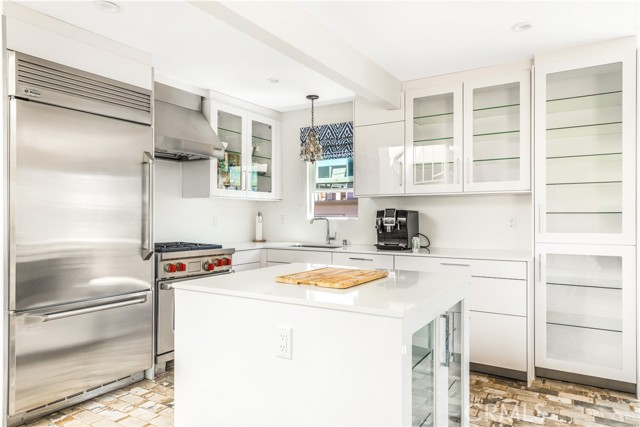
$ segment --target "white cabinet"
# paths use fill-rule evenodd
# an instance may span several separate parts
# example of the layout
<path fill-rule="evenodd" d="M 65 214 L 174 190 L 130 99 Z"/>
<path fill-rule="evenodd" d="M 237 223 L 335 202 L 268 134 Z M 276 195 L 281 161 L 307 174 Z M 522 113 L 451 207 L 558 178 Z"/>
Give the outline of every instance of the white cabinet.
<path fill-rule="evenodd" d="M 263 267 L 262 263 L 263 253 L 264 253 L 262 249 L 251 249 L 249 250 L 244 250 L 236 251 L 233 255 L 233 270 L 237 272 L 249 270 L 256 269 Z"/>
<path fill-rule="evenodd" d="M 183 197 L 201 197 L 220 196 L 224 197 L 274 200 L 279 197 L 278 172 L 278 134 L 279 130 L 277 121 L 271 118 L 255 114 L 234 106 L 211 103 L 210 122 L 225 147 L 224 158 L 204 161 L 187 162 L 183 164 Z"/>
<path fill-rule="evenodd" d="M 387 110 L 373 104 L 359 97 L 354 100 L 354 192 L 357 197 L 396 195 L 404 194 L 404 160 L 405 138 L 404 105 L 404 95 L 401 99 L 401 108 L 393 110 Z"/>
<path fill-rule="evenodd" d="M 538 270 L 536 274 L 536 370 L 542 376 L 548 376 L 550 370 L 606 379 L 634 385 L 630 390 L 634 390 L 636 381 L 636 323 L 635 248 L 631 246 L 539 244 L 537 248 Z"/>
<path fill-rule="evenodd" d="M 598 385 L 606 383 L 608 387 L 626 391 L 637 391 L 636 254 L 636 37 L 535 56 L 535 85 L 535 235 L 538 270 L 536 274 L 536 375 Z"/>
<path fill-rule="evenodd" d="M 472 363 L 486 366 L 498 367 L 507 371 L 501 375 L 522 378 L 517 372 L 523 372 L 523 367 L 527 366 L 527 317 L 505 316 L 500 314 L 477 311 L 470 311 L 470 359 Z M 483 371 L 476 364 L 473 369 Z"/>
<path fill-rule="evenodd" d="M 298 262 L 320 264 L 332 264 L 332 253 L 328 251 L 312 251 L 304 249 L 271 249 L 271 248 L 267 250 L 266 260 L 268 265 L 276 263 L 289 263 Z"/>
<path fill-rule="evenodd" d="M 462 135 L 462 83 L 423 89 L 407 92 L 405 101 L 406 145 L 405 154 L 406 158 L 405 177 L 407 194 L 450 193 L 462 191 L 461 163 L 463 142 Z"/>
<path fill-rule="evenodd" d="M 416 194 L 482 192 L 530 191 L 530 71 L 523 71 L 518 73 L 502 75 L 406 92 L 406 193 Z"/>
<path fill-rule="evenodd" d="M 465 192 L 488 191 L 507 191 L 530 190 L 530 166 L 531 162 L 530 133 L 530 71 L 524 71 L 519 73 L 464 82 L 464 169 L 463 173 L 464 181 L 463 188 Z"/>
<path fill-rule="evenodd" d="M 528 284 L 528 264 L 524 261 L 508 261 L 410 256 L 395 256 L 395 269 L 438 272 L 458 272 L 471 275 L 471 285 L 468 303 L 470 314 L 470 359 L 474 370 L 503 375 L 523 380 L 533 379 L 531 350 L 533 338 L 530 331 L 534 317 L 529 312 L 531 293 Z"/>
<path fill-rule="evenodd" d="M 394 255 L 363 253 L 342 253 L 334 252 L 332 255 L 332 264 L 340 266 L 351 266 L 366 269 L 394 269 Z"/>
<path fill-rule="evenodd" d="M 369 196 L 396 195 L 404 194 L 404 158 L 405 126 L 404 121 L 354 127 L 354 173 L 354 189 L 356 197 Z"/>
<path fill-rule="evenodd" d="M 535 123 L 536 153 L 535 213 L 537 242 L 635 244 L 636 185 L 635 181 L 636 131 L 636 67 L 635 38 L 611 43 L 574 53 L 568 50 L 565 54 L 536 57 L 535 82 Z"/>

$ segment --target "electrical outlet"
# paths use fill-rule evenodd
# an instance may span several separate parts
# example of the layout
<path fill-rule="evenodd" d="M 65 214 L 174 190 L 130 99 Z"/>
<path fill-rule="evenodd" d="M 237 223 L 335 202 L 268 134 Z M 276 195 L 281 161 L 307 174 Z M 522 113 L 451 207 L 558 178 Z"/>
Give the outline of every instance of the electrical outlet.
<path fill-rule="evenodd" d="M 286 217 L 285 215 L 281 215 L 280 217 L 280 221 L 281 225 L 284 225 L 286 221 Z"/>
<path fill-rule="evenodd" d="M 516 218 L 514 217 L 509 217 L 508 220 L 508 229 L 514 231 L 516 230 Z"/>
<path fill-rule="evenodd" d="M 287 359 L 292 359 L 292 328 L 285 326 L 277 326 L 277 341 L 276 356 Z"/>

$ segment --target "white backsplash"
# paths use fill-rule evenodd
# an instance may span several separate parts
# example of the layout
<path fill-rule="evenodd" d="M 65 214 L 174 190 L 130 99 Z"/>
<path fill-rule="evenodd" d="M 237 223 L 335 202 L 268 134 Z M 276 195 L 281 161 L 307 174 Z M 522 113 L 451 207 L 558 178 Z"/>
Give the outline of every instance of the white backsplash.
<path fill-rule="evenodd" d="M 299 159 L 299 129 L 309 125 L 310 109 L 282 113 L 282 202 L 255 202 L 219 198 L 199 199 L 185 199 L 181 197 L 181 163 L 161 160 L 156 160 L 156 188 L 155 241 L 188 240 L 207 242 L 232 242 L 251 241 L 255 236 L 255 216 L 259 210 L 264 214 L 264 238 L 269 241 L 290 241 L 323 242 L 325 235 L 325 222 L 310 224 L 307 215 L 306 165 Z M 376 239 L 374 227 L 375 211 L 387 207 L 420 211 L 420 231 L 430 238 L 433 246 L 448 248 L 476 248 L 518 250 L 532 250 L 532 211 L 530 194 L 489 194 L 484 195 L 385 197 L 359 199 L 359 220 L 331 220 L 331 230 L 337 230 L 339 242 L 345 239 L 354 244 L 374 244 Z M 353 120 L 352 102 L 315 108 L 316 125 Z M 515 229 L 509 226 L 511 217 L 515 219 Z"/>
<path fill-rule="evenodd" d="M 182 240 L 209 243 L 251 241 L 254 237 L 254 219 L 257 212 L 256 202 L 217 198 L 182 198 L 182 164 L 178 162 L 156 159 L 155 174 L 155 214 L 154 235 L 157 242 Z"/>

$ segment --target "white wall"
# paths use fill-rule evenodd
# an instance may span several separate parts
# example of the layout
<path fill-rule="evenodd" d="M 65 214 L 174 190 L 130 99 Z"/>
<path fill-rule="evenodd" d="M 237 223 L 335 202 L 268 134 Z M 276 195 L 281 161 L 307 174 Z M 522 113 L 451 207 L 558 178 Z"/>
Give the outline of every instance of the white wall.
<path fill-rule="evenodd" d="M 264 216 L 264 238 L 270 241 L 324 241 L 326 227 L 324 223 L 318 223 L 310 224 L 307 218 L 307 195 L 306 164 L 300 160 L 300 128 L 310 126 L 311 115 L 310 108 L 282 113 L 281 118 L 281 141 L 282 145 L 281 156 L 282 174 L 281 201 L 259 206 Z M 315 124 L 319 125 L 353 120 L 353 107 L 351 102 L 315 108 Z M 284 224 L 281 222 L 284 215 Z"/>
<path fill-rule="evenodd" d="M 531 250 L 532 216 L 530 194 L 426 196 L 414 196 L 359 199 L 359 220 L 331 220 L 332 231 L 337 228 L 339 241 L 345 239 L 354 244 L 375 244 L 374 221 L 376 210 L 391 207 L 420 211 L 420 231 L 431 239 L 432 245 L 438 247 Z M 271 241 L 324 241 L 325 223 L 309 224 L 306 207 L 307 190 L 305 165 L 299 158 L 299 128 L 310 125 L 310 109 L 282 113 L 282 162 L 283 168 L 282 201 L 259 206 L 264 215 L 264 237 Z M 315 108 L 316 125 L 353 120 L 352 102 Z M 510 216 L 516 219 L 516 230 L 511 230 L 508 225 Z"/>
<path fill-rule="evenodd" d="M 182 163 L 156 158 L 155 177 L 155 228 L 154 236 L 156 242 L 177 241 L 175 240 L 209 243 L 226 243 L 251 241 L 254 237 L 254 218 L 258 211 L 256 202 L 217 198 L 182 198 Z"/>

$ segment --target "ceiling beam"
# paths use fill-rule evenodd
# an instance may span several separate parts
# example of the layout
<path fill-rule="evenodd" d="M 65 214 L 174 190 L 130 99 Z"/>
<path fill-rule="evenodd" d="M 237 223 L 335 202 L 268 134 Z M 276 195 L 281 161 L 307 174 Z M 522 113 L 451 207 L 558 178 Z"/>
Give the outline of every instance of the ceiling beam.
<path fill-rule="evenodd" d="M 401 82 L 344 41 L 292 1 L 189 1 L 192 5 L 304 65 L 350 90 L 356 94 L 384 108 L 395 109 L 400 107 L 401 89 Z"/>

